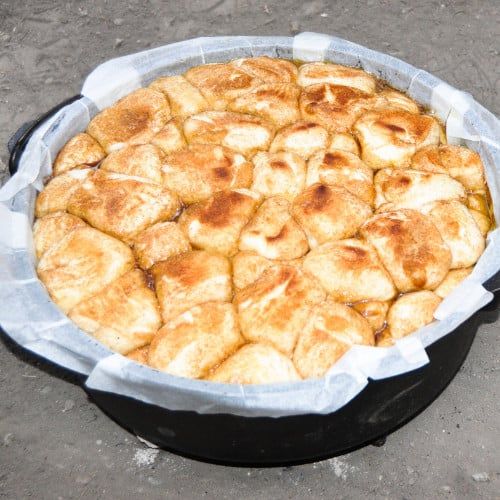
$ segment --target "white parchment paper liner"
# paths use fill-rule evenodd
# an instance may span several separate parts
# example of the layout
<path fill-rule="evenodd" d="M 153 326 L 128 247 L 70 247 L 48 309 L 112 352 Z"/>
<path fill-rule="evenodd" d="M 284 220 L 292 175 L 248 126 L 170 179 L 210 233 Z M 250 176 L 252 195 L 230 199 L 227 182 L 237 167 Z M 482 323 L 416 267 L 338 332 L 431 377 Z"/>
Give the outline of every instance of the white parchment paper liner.
<path fill-rule="evenodd" d="M 380 379 L 411 371 L 429 362 L 425 348 L 454 329 L 491 300 L 493 295 L 481 285 L 500 269 L 500 229 L 490 232 L 484 252 L 471 275 L 442 302 L 435 314 L 437 320 L 388 348 L 355 346 L 341 358 L 323 379 L 263 386 L 243 386 L 212 383 L 175 377 L 138 364 L 110 351 L 78 328 L 53 303 L 36 275 L 31 229 L 36 191 L 41 189 L 43 178 L 50 174 L 52 161 L 63 144 L 76 133 L 85 130 L 90 118 L 100 110 L 136 88 L 146 85 L 160 75 L 181 73 L 195 65 L 251 56 L 266 55 L 304 61 L 326 60 L 363 68 L 388 82 L 430 108 L 446 123 L 449 142 L 464 144 L 481 153 L 492 197 L 496 221 L 500 220 L 500 126 L 498 120 L 468 95 L 455 89 L 433 76 L 397 59 L 338 38 L 316 33 L 302 33 L 294 37 L 219 37 L 188 40 L 108 61 L 95 69 L 84 82 L 81 99 L 65 107 L 38 129 L 29 142 L 22 156 L 19 170 L 0 191 L 0 324 L 9 336 L 24 347 L 59 365 L 88 376 L 86 384 L 89 388 L 117 393 L 173 410 L 189 410 L 204 413 L 229 413 L 247 416 L 277 416 L 333 412 L 347 403 L 365 387 L 369 378 Z"/>

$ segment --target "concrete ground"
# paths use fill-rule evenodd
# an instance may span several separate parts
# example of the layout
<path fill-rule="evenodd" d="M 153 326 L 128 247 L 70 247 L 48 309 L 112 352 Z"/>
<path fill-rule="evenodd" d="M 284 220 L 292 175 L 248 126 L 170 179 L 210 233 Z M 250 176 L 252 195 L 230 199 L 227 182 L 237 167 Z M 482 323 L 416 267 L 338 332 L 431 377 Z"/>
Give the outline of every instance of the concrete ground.
<path fill-rule="evenodd" d="M 225 468 L 194 461 L 148 448 L 105 416 L 89 399 L 70 376 L 39 363 L 7 341 L 0 342 L 0 498 L 146 498 L 304 498 L 500 498 L 499 365 L 499 314 L 491 313 L 496 322 L 481 327 L 465 365 L 441 397 L 422 414 L 388 438 L 383 448 L 369 447 L 335 459 L 297 467 L 266 469 Z M 99 63 L 116 56 L 200 35 L 241 34 L 293 34 L 301 30 L 331 33 L 396 56 L 433 73 L 457 87 L 467 91 L 493 112 L 499 113 L 499 4 L 495 1 L 383 1 L 341 2 L 284 0 L 275 2 L 244 0 L 176 1 L 143 0 L 115 1 L 3 0 L 0 4 L 0 141 L 3 145 L 18 126 L 67 97 L 78 93 L 85 75 Z M 0 158 L 5 165 L 8 156 L 5 148 L 1 148 Z"/>

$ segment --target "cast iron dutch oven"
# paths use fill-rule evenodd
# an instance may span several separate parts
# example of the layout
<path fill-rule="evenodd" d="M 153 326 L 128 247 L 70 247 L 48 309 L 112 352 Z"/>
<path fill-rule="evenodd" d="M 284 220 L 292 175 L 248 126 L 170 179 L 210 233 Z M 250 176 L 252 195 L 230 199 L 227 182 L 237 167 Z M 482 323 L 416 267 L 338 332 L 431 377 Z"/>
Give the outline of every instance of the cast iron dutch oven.
<path fill-rule="evenodd" d="M 267 417 L 247 417 L 224 414 L 201 414 L 189 411 L 172 411 L 116 394 L 85 388 L 96 404 L 123 427 L 164 449 L 189 457 L 220 464 L 247 466 L 271 466 L 300 464 L 336 456 L 369 444 L 380 445 L 384 443 L 385 437 L 409 421 L 430 405 L 449 384 L 463 363 L 469 351 L 478 328 L 483 323 L 492 323 L 499 318 L 500 296 L 498 292 L 493 301 L 452 332 L 426 348 L 430 362 L 417 370 L 382 380 L 370 380 L 364 390 L 341 409 L 326 415 L 310 414 L 275 418 Z M 9 141 L 10 160 L 9 167 L 11 175 L 15 173 L 27 142 L 38 126 L 60 109 L 81 97 L 76 96 L 61 103 L 34 121 L 24 124 Z M 483 285 L 493 293 L 500 291 L 500 271 Z"/>

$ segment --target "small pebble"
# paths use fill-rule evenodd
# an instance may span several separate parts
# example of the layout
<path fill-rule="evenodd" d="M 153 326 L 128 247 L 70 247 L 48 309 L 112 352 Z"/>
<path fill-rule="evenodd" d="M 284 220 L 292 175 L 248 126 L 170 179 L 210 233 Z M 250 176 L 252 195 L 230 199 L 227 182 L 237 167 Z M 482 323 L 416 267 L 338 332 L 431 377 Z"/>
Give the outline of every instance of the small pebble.
<path fill-rule="evenodd" d="M 70 411 L 75 406 L 75 402 L 73 400 L 69 399 L 65 401 L 64 406 L 62 411 L 65 412 Z"/>
<path fill-rule="evenodd" d="M 52 388 L 49 386 L 44 386 L 41 390 L 40 392 L 43 394 L 47 394 L 51 392 Z"/>
<path fill-rule="evenodd" d="M 117 18 L 113 20 L 113 24 L 115 24 L 117 26 L 121 26 L 123 23 L 123 19 L 121 18 Z"/>
<path fill-rule="evenodd" d="M 75 480 L 76 483 L 84 485 L 89 483 L 91 481 L 91 477 L 86 475 L 78 475 Z"/>
<path fill-rule="evenodd" d="M 102 440 L 98 439 L 100 440 L 96 440 L 96 443 L 99 447 L 102 443 Z"/>
<path fill-rule="evenodd" d="M 53 84 L 54 79 L 52 77 L 48 77 L 45 81 L 44 83 L 47 85 L 51 84 L 52 82 Z"/>
<path fill-rule="evenodd" d="M 117 48 L 121 46 L 123 42 L 123 39 L 117 38 L 115 39 L 114 48 Z"/>
<path fill-rule="evenodd" d="M 320 17 L 324 18 L 328 17 L 328 14 L 324 12 L 320 14 Z"/>
<path fill-rule="evenodd" d="M 292 34 L 296 34 L 299 32 L 300 28 L 300 26 L 298 22 L 296 21 L 292 21 L 290 24 L 290 30 Z"/>
<path fill-rule="evenodd" d="M 5 446 L 9 446 L 12 443 L 14 435 L 12 434 L 14 433 L 7 433 L 4 437 L 3 442 Z"/>
<path fill-rule="evenodd" d="M 489 482 L 490 480 L 490 478 L 487 472 L 480 472 L 478 473 L 472 474 L 472 477 L 474 481 L 479 482 Z"/>
<path fill-rule="evenodd" d="M 448 493 L 451 492 L 451 487 L 447 485 L 446 485 L 441 488 L 444 492 Z"/>

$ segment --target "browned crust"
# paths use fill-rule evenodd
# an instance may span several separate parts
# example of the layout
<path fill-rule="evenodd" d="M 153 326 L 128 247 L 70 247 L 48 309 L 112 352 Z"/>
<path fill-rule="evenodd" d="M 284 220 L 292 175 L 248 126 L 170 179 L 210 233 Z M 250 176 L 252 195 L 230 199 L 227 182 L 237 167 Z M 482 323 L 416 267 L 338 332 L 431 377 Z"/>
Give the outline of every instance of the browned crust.
<path fill-rule="evenodd" d="M 270 383 L 322 376 L 353 344 L 392 346 L 395 340 L 432 321 L 435 308 L 469 273 L 484 247 L 484 238 L 494 222 L 480 156 L 467 148 L 444 144 L 443 127 L 407 96 L 384 86 L 362 70 L 329 63 L 302 65 L 263 56 L 195 67 L 183 75 L 158 78 L 149 88 L 136 90 L 94 117 L 86 131 L 70 139 L 54 160 L 53 176 L 37 200 L 34 240 L 39 261 L 38 273 L 55 302 L 83 328 L 106 345 L 133 360 L 177 375 L 233 383 Z M 433 196 L 424 195 L 431 185 Z"/>

